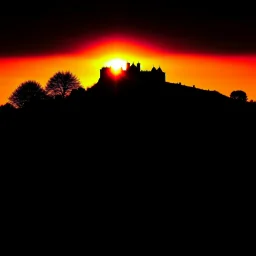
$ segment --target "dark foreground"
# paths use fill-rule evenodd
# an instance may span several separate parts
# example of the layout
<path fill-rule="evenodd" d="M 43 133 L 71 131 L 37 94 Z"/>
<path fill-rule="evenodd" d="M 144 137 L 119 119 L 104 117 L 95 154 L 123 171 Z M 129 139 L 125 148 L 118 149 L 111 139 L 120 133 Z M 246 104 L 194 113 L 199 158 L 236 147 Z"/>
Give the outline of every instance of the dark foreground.
<path fill-rule="evenodd" d="M 16 170 L 33 170 L 34 174 L 42 173 L 44 175 L 48 173 L 53 176 L 65 173 L 69 175 L 104 175 L 117 175 L 143 177 L 167 175 L 175 176 L 183 175 L 197 177 L 220 175 L 226 178 L 231 177 L 238 169 L 240 173 L 252 171 L 251 165 L 255 152 L 256 110 L 255 103 L 247 103 L 235 101 L 216 92 L 212 92 L 175 85 L 162 85 L 156 90 L 153 86 L 146 89 L 142 87 L 112 91 L 95 88 L 86 93 L 81 94 L 73 94 L 69 99 L 52 101 L 24 109 L 2 114 L 1 131 L 2 156 L 4 161 L 8 160 L 8 168 Z"/>

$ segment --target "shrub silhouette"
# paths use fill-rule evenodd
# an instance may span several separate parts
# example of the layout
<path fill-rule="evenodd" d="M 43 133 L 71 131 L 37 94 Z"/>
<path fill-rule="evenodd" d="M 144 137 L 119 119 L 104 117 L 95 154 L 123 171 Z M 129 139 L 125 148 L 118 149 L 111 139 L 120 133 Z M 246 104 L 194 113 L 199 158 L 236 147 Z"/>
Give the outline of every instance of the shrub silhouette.
<path fill-rule="evenodd" d="M 247 99 L 247 95 L 244 91 L 240 90 L 236 90 L 238 91 L 232 91 L 230 95 L 230 99 L 231 97 L 232 99 L 241 101 L 246 102 L 248 98 Z"/>
<path fill-rule="evenodd" d="M 64 72 L 58 72 L 49 79 L 49 81 L 48 81 L 45 89 L 47 94 L 52 97 L 60 96 L 63 98 L 69 96 L 72 90 L 77 89 L 81 87 L 81 84 L 78 78 L 70 72 L 68 71 Z"/>
<path fill-rule="evenodd" d="M 38 82 L 31 80 L 27 80 L 29 81 L 24 82 L 13 92 L 9 98 L 9 103 L 11 103 L 14 107 L 18 108 L 22 108 L 28 105 L 29 104 L 43 100 L 46 98 L 46 94 L 44 90 Z"/>

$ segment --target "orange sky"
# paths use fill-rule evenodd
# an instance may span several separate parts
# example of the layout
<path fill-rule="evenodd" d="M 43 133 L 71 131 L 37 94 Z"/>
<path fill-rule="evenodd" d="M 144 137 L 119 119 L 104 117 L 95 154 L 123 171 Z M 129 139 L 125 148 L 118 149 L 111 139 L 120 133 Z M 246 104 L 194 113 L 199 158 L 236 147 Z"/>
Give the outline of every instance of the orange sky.
<path fill-rule="evenodd" d="M 97 82 L 100 68 L 112 59 L 118 58 L 137 63 L 139 60 L 143 70 L 150 70 L 154 64 L 156 67 L 160 66 L 166 73 L 166 80 L 169 82 L 180 82 L 189 86 L 195 85 L 199 88 L 214 90 L 229 96 L 231 91 L 240 89 L 245 91 L 250 99 L 256 100 L 256 56 L 225 56 L 180 54 L 163 51 L 161 46 L 155 46 L 151 44 L 133 41 L 117 40 L 102 40 L 84 49 L 82 48 L 72 54 L 31 57 L 0 58 L 0 104 L 4 104 L 10 95 L 18 85 L 27 80 L 35 80 L 39 82 L 44 86 L 49 78 L 58 71 L 64 71 L 69 70 L 79 78 L 85 88 Z"/>

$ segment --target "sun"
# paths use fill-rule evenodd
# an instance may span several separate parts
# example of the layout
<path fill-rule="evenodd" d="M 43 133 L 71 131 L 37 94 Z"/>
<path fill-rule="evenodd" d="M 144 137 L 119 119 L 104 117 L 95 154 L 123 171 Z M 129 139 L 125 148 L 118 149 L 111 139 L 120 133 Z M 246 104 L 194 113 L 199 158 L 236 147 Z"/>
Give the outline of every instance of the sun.
<path fill-rule="evenodd" d="M 115 59 L 110 60 L 107 64 L 107 66 L 110 66 L 112 71 L 113 71 L 114 74 L 119 74 L 123 68 L 124 71 L 126 68 L 126 61 L 125 61 L 121 59 L 117 58 Z"/>

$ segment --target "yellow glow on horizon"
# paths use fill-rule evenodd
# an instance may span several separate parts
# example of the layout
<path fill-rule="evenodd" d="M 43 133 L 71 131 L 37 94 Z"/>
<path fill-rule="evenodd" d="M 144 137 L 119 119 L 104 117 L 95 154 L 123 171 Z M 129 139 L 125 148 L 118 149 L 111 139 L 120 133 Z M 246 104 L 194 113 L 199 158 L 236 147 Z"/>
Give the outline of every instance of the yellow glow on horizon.
<path fill-rule="evenodd" d="M 125 70 L 126 68 L 126 61 L 123 60 L 119 58 L 115 58 L 117 59 L 113 59 L 107 62 L 106 65 L 110 67 L 111 67 L 112 72 L 115 74 L 119 74 L 121 71 L 121 69 Z"/>

